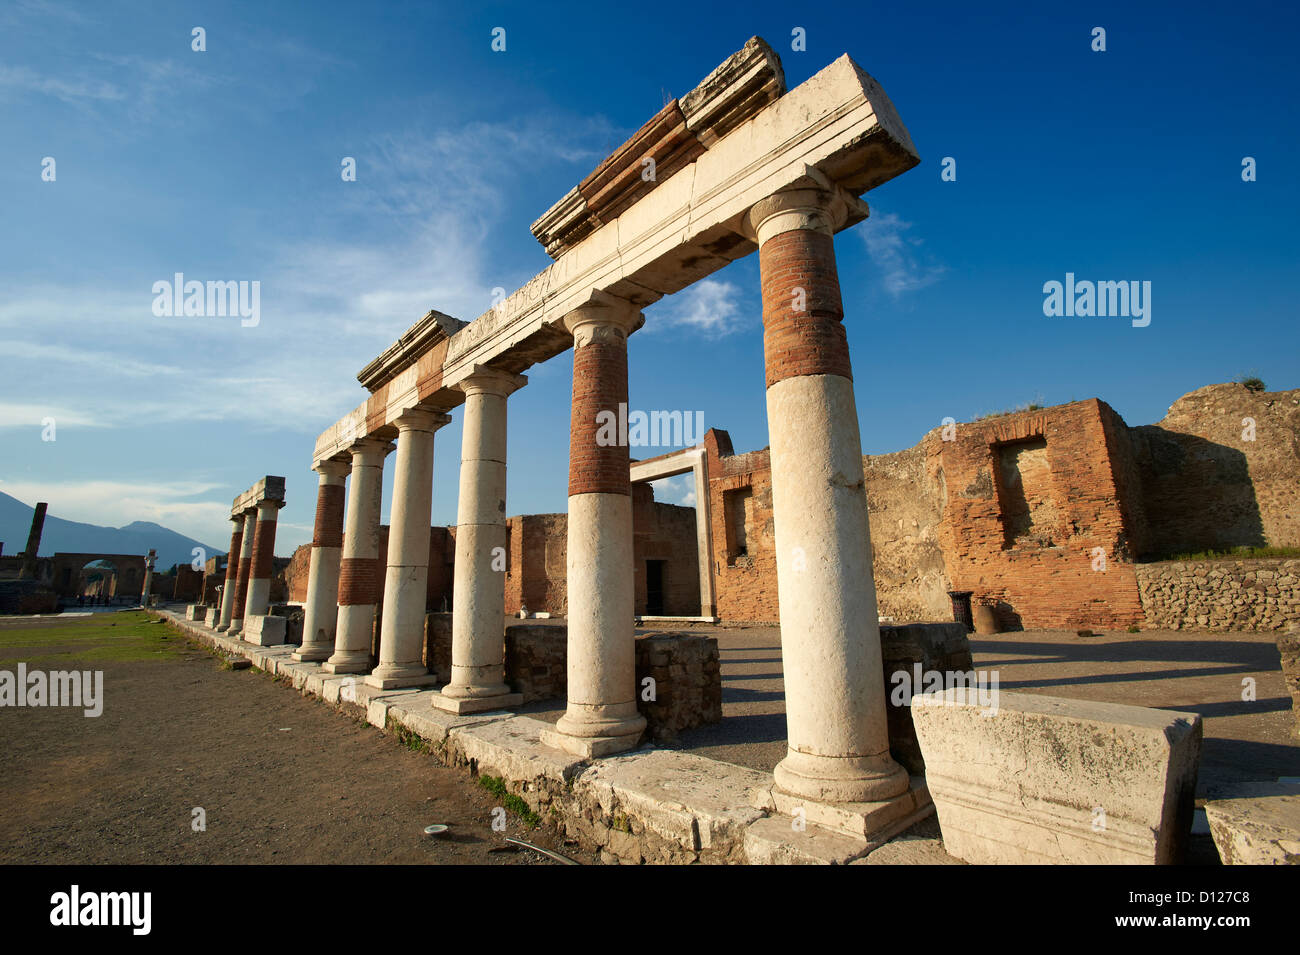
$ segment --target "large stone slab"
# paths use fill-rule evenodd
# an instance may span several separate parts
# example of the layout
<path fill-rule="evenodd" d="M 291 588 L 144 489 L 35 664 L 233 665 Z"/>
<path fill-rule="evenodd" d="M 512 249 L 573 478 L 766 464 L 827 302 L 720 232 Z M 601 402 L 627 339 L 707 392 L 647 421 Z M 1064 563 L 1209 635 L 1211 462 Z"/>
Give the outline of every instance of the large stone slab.
<path fill-rule="evenodd" d="M 869 850 L 866 839 L 852 837 L 839 832 L 800 822 L 789 816 L 778 815 L 760 819 L 747 828 L 744 840 L 745 862 L 754 865 L 828 865 L 847 864 Z"/>
<path fill-rule="evenodd" d="M 1224 865 L 1300 865 L 1300 786 L 1288 784 L 1263 782 L 1238 784 L 1217 798 L 1205 801 L 1204 807 L 1210 831 Z"/>
<path fill-rule="evenodd" d="M 267 615 L 250 615 L 245 619 L 242 637 L 246 642 L 259 646 L 279 646 L 285 644 L 286 630 L 286 620 L 282 617 Z"/>
<path fill-rule="evenodd" d="M 501 777 L 512 782 L 531 783 L 546 780 L 563 785 L 577 775 L 583 765 L 582 759 L 547 746 L 541 740 L 542 733 L 551 728 L 550 724 L 532 718 L 501 713 L 499 719 L 456 726 L 450 732 L 452 744 L 461 758 L 473 765 L 478 773 Z"/>
<path fill-rule="evenodd" d="M 959 690 L 913 696 L 912 716 L 927 768 L 927 782 L 936 807 L 947 852 L 966 861 L 984 864 L 1046 864 L 1176 863 L 1181 859 L 1190 831 L 1202 731 L 1199 714 L 1015 693 L 1000 693 L 995 708 L 982 707 Z"/>

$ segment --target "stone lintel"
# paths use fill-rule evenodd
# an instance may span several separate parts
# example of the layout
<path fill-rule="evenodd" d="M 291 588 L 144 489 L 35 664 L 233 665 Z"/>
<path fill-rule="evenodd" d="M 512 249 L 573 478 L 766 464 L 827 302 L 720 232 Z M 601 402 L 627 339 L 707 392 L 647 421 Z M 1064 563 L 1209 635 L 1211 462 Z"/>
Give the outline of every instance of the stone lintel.
<path fill-rule="evenodd" d="M 272 503 L 279 507 L 283 507 L 285 503 L 285 477 L 267 475 L 247 490 L 234 498 L 231 511 L 232 520 L 263 503 Z"/>

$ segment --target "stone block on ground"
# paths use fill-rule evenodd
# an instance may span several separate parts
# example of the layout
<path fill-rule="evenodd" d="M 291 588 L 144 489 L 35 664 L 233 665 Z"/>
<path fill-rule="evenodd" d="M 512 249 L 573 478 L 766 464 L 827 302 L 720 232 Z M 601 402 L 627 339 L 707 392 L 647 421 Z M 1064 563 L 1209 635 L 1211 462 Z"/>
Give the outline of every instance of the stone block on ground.
<path fill-rule="evenodd" d="M 285 618 L 268 615 L 250 615 L 245 620 L 241 637 L 245 642 L 259 646 L 278 646 L 285 644 L 286 626 Z"/>
<path fill-rule="evenodd" d="M 967 632 L 962 623 L 923 623 L 900 625 L 881 625 L 880 632 L 890 750 L 892 757 L 914 775 L 924 774 L 924 761 L 914 730 L 910 705 L 911 693 L 906 693 L 898 703 L 901 677 L 894 674 L 905 674 L 913 692 L 921 692 L 923 687 L 915 683 L 919 666 L 919 673 L 970 673 L 974 668 Z M 952 683 L 946 680 L 943 687 L 948 688 Z"/>
<path fill-rule="evenodd" d="M 1168 864 L 1180 862 L 1189 838 L 1202 732 L 1200 715 L 1123 705 L 1002 692 L 991 710 L 969 700 L 958 690 L 913 697 L 912 715 L 927 768 L 927 783 L 938 813 L 946 851 L 970 863 Z"/>
<path fill-rule="evenodd" d="M 1262 782 L 1258 783 L 1242 783 L 1222 792 L 1217 798 L 1206 800 L 1204 806 L 1211 834 L 1224 865 L 1300 865 L 1300 785 Z"/>

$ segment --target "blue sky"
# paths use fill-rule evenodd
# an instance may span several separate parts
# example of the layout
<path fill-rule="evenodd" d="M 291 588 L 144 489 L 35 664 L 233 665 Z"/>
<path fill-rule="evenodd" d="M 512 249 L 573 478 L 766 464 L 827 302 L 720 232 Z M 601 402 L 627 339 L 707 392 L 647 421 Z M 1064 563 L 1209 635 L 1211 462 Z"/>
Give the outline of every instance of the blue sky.
<path fill-rule="evenodd" d="M 835 239 L 865 453 L 904 449 L 948 415 L 960 420 L 1020 404 L 1103 397 L 1132 424 L 1153 423 L 1185 391 L 1253 372 L 1273 390 L 1300 386 L 1297 320 L 1297 12 L 1274 4 L 1136 4 L 709 4 L 683 10 L 634 4 L 77 3 L 4 0 L 0 15 L 0 490 L 69 519 L 116 525 L 150 519 L 224 548 L 230 498 L 267 472 L 288 479 L 277 553 L 310 539 L 316 486 L 309 459 L 315 436 L 365 397 L 354 374 L 432 306 L 468 321 L 489 308 L 494 286 L 513 291 L 550 262 L 528 225 L 655 112 L 757 33 L 778 50 L 791 89 L 846 51 L 885 87 L 914 139 L 923 164 L 866 196 L 873 217 Z M 703 410 L 706 427 L 729 429 L 738 452 L 767 444 L 757 261 L 753 255 L 647 310 L 647 326 L 630 340 L 633 408 Z M 529 371 L 530 385 L 511 398 L 509 513 L 561 511 L 565 505 L 571 360 L 567 354 Z M 261 321 L 154 316 L 152 284 L 179 271 L 189 279 L 261 282 Z M 1151 281 L 1151 322 L 1043 316 L 1044 282 L 1079 279 Z M 436 439 L 434 522 L 455 523 L 460 414 Z M 661 499 L 687 501 L 684 482 L 661 488 Z M 342 181 L 340 161 L 356 158 L 357 182 Z M 491 51 L 493 27 L 506 29 L 506 52 Z M 1256 158 L 1257 181 L 1241 181 L 1245 156 Z M 191 50 L 193 27 L 206 30 L 206 52 Z M 941 180 L 943 157 L 956 159 L 956 181 Z M 1106 29 L 1106 52 L 1090 49 L 1096 26 Z M 795 27 L 806 30 L 806 52 L 790 49 Z M 44 158 L 55 159 L 55 181 L 42 181 Z M 55 441 L 42 440 L 44 418 L 55 419 Z"/>

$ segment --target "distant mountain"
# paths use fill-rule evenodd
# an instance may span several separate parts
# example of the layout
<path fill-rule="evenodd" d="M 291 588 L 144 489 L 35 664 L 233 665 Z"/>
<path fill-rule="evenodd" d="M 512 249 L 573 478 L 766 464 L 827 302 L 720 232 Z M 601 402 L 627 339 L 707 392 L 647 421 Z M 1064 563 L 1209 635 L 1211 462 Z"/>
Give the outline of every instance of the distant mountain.
<path fill-rule="evenodd" d="M 120 528 L 108 527 L 65 520 L 47 511 L 38 556 L 47 557 L 57 552 L 76 552 L 145 555 L 151 548 L 157 552 L 157 569 L 164 572 L 174 564 L 190 564 L 193 559 L 193 547 L 203 547 L 208 558 L 225 552 L 152 522 L 137 521 Z M 34 508 L 0 491 L 0 539 L 4 544 L 4 556 L 14 556 L 25 549 Z"/>

